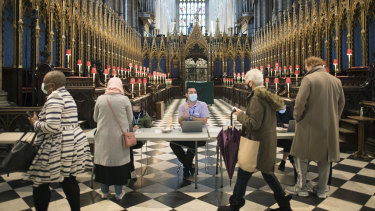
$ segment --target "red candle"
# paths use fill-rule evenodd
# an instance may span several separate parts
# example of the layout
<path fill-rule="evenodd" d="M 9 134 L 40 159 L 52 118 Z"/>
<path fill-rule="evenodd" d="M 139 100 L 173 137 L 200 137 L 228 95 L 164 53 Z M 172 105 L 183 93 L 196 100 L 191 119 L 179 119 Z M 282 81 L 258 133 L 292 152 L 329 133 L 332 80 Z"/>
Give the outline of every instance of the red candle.
<path fill-rule="evenodd" d="M 299 65 L 296 65 L 296 69 L 298 70 L 299 69 Z"/>
<path fill-rule="evenodd" d="M 299 70 L 296 70 L 295 73 L 295 75 L 299 75 Z"/>
<path fill-rule="evenodd" d="M 347 54 L 348 56 L 352 55 L 352 49 L 347 49 Z"/>
<path fill-rule="evenodd" d="M 135 84 L 135 78 L 131 78 L 130 80 L 130 84 Z"/>
<path fill-rule="evenodd" d="M 274 81 L 275 84 L 278 84 L 279 82 L 279 78 L 275 78 Z"/>
<path fill-rule="evenodd" d="M 71 56 L 71 49 L 66 49 L 66 56 Z"/>
<path fill-rule="evenodd" d="M 142 84 L 142 79 L 140 78 L 138 78 L 137 82 L 138 84 Z"/>
<path fill-rule="evenodd" d="M 86 64 L 87 67 L 91 67 L 91 62 L 89 61 L 87 61 Z"/>
<path fill-rule="evenodd" d="M 82 62 L 79 58 L 77 61 L 77 65 L 80 65 L 78 66 L 82 65 Z"/>
<path fill-rule="evenodd" d="M 334 59 L 334 60 L 333 64 L 336 65 L 338 65 L 338 59 Z"/>
<path fill-rule="evenodd" d="M 104 69 L 104 74 L 107 75 L 108 75 L 108 69 Z"/>
<path fill-rule="evenodd" d="M 265 81 L 265 83 L 269 83 L 269 78 L 266 78 Z"/>
<path fill-rule="evenodd" d="M 271 66 L 269 63 L 267 67 L 270 68 Z"/>
<path fill-rule="evenodd" d="M 276 62 L 275 67 L 279 67 L 279 63 L 277 63 Z"/>
<path fill-rule="evenodd" d="M 91 70 L 91 74 L 96 74 L 97 72 L 96 68 L 94 66 Z"/>
<path fill-rule="evenodd" d="M 287 79 L 286 77 L 286 82 L 287 84 L 291 84 L 291 78 L 289 76 Z"/>
<path fill-rule="evenodd" d="M 147 82 L 147 78 L 143 78 L 143 83 L 146 84 Z"/>
<path fill-rule="evenodd" d="M 132 63 L 129 63 L 129 67 L 132 67 Z"/>

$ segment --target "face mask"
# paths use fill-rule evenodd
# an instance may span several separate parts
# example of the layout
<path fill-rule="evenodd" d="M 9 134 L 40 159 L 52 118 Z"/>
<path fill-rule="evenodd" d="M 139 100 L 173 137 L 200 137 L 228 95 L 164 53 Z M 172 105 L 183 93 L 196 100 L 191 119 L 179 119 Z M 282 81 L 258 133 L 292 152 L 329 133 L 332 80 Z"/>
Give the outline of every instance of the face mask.
<path fill-rule="evenodd" d="M 41 89 L 44 94 L 48 94 L 48 93 L 45 89 L 45 84 L 43 83 L 42 82 Z"/>
<path fill-rule="evenodd" d="M 133 114 L 136 118 L 137 117 L 139 116 L 141 112 L 133 112 Z"/>
<path fill-rule="evenodd" d="M 189 94 L 189 97 L 190 101 L 195 102 L 197 99 L 197 94 Z"/>
<path fill-rule="evenodd" d="M 286 111 L 286 109 L 283 109 L 279 111 L 280 114 L 284 114 Z"/>

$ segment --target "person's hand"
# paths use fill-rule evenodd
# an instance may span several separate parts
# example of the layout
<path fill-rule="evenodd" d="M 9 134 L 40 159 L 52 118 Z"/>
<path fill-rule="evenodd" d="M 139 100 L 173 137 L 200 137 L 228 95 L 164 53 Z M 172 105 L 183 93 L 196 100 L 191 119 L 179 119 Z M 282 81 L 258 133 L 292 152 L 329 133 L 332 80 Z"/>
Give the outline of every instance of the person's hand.
<path fill-rule="evenodd" d="M 236 110 L 234 114 L 238 116 L 239 114 L 243 113 L 243 111 L 237 108 L 235 108 Z"/>
<path fill-rule="evenodd" d="M 29 121 L 31 125 L 34 125 L 37 120 L 38 122 L 38 117 L 35 111 L 34 114 L 32 117 L 28 117 Z"/>
<path fill-rule="evenodd" d="M 283 124 L 284 128 L 288 128 L 289 126 L 289 124 Z"/>
<path fill-rule="evenodd" d="M 137 125 L 133 126 L 133 128 L 134 132 L 136 130 L 140 128 L 138 127 L 140 126 Z"/>

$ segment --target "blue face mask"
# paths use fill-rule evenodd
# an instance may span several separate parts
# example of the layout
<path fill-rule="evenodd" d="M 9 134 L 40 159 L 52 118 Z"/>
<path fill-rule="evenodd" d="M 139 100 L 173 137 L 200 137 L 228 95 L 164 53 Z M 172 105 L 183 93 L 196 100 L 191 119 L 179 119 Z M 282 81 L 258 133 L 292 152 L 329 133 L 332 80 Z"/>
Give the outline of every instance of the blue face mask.
<path fill-rule="evenodd" d="M 283 109 L 279 111 L 280 114 L 284 114 L 286 111 L 286 109 Z"/>
<path fill-rule="evenodd" d="M 197 99 L 197 94 L 189 94 L 189 100 L 193 102 L 195 102 Z"/>

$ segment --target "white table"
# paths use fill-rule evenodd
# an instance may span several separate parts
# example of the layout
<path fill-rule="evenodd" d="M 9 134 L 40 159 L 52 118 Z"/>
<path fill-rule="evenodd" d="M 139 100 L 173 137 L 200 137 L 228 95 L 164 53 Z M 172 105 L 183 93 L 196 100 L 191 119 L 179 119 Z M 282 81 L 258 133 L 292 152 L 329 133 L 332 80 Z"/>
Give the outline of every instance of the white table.
<path fill-rule="evenodd" d="M 184 133 L 182 132 L 181 128 L 177 128 L 173 129 L 171 133 L 163 133 L 161 128 L 141 128 L 136 131 L 135 134 L 137 141 L 151 141 L 155 142 L 160 141 L 176 141 L 174 142 L 183 141 L 195 141 L 195 168 L 196 168 L 194 177 L 195 183 L 195 189 L 197 189 L 197 180 L 198 168 L 197 145 L 198 141 L 206 141 L 210 141 L 207 128 L 203 128 L 202 132 L 198 132 Z M 91 144 L 94 140 L 94 133 L 96 129 L 94 129 L 86 133 L 86 136 Z"/>
<path fill-rule="evenodd" d="M 3 132 L 5 133 L 0 133 L 0 144 L 14 144 L 21 138 L 24 133 L 25 132 Z M 22 141 L 32 142 L 31 141 L 34 135 L 34 132 L 29 132 L 22 138 Z"/>

